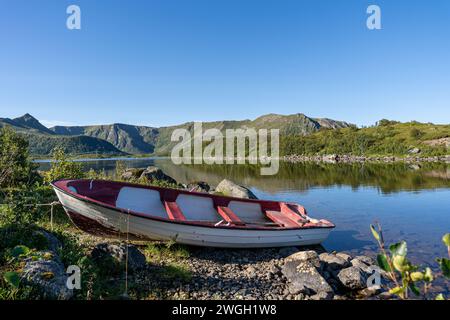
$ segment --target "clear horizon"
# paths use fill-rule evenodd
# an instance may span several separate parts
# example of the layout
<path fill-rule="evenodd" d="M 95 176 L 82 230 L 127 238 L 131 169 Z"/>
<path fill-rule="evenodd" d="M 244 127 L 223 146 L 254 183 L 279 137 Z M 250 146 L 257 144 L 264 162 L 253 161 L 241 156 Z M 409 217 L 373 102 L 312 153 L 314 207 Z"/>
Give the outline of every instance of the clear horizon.
<path fill-rule="evenodd" d="M 302 113 L 311 118 L 328 118 L 361 125 L 371 125 L 383 118 L 405 122 L 413 120 L 441 124 L 450 124 L 450 22 L 450 2 L 445 0 L 423 1 L 369 1 L 357 0 L 338 3 L 326 0 L 312 1 L 233 0 L 199 1 L 136 1 L 126 4 L 116 0 L 105 3 L 84 0 L 58 1 L 44 0 L 34 4 L 23 0 L 4 0 L 0 17 L 0 37 L 2 44 L 0 55 L 0 88 L 0 117 L 15 118 L 29 112 L 46 126 L 61 125 L 88 125 L 121 123 L 159 127 L 194 121 L 210 121 L 254 119 L 267 113 L 288 114 Z M 82 30 L 67 30 L 66 25 L 66 7 L 73 3 L 81 7 Z M 379 5 L 382 12 L 382 30 L 367 30 L 366 25 L 366 9 L 371 4 Z"/>

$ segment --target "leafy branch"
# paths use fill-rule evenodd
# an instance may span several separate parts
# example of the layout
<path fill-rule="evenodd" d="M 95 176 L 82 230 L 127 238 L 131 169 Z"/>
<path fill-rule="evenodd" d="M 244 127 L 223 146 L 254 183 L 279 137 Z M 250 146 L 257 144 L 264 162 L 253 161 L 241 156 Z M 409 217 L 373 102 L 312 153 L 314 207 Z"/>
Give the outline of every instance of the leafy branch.
<path fill-rule="evenodd" d="M 376 222 L 376 226 L 370 225 L 371 231 L 379 246 L 380 252 L 377 256 L 377 261 L 380 268 L 387 272 L 388 276 L 395 286 L 389 290 L 389 293 L 396 295 L 402 299 L 409 299 L 409 291 L 418 296 L 422 296 L 426 297 L 432 285 L 434 277 L 432 270 L 428 267 L 421 270 L 419 266 L 413 265 L 407 258 L 407 254 L 408 250 L 406 241 L 402 241 L 397 243 L 391 244 L 387 251 L 383 236 L 383 232 L 380 224 Z M 437 261 L 444 277 L 450 278 L 450 260 L 446 258 L 439 258 Z M 447 247 L 450 258 L 450 234 L 448 233 L 443 236 L 442 240 Z M 440 294 L 435 298 L 438 300 L 443 300 L 444 296 Z M 419 283 L 422 283 L 422 287 L 420 287 Z"/>

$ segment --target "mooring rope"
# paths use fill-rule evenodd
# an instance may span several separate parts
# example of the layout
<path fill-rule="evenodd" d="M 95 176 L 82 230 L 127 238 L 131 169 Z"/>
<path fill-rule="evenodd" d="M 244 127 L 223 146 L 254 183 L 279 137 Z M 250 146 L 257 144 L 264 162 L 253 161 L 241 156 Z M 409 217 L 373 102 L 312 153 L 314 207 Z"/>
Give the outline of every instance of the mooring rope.
<path fill-rule="evenodd" d="M 128 208 L 127 221 L 127 226 L 126 245 L 126 255 L 125 274 L 125 295 L 128 296 L 128 267 L 129 249 L 129 225 L 130 211 Z"/>
<path fill-rule="evenodd" d="M 54 201 L 50 203 L 42 203 L 26 204 L 23 206 L 28 207 L 37 207 L 50 206 L 50 223 L 51 231 L 53 231 L 53 222 L 54 210 L 54 206 L 59 205 L 63 205 L 58 201 Z M 10 204 L 0 204 L 0 206 L 7 206 Z"/>

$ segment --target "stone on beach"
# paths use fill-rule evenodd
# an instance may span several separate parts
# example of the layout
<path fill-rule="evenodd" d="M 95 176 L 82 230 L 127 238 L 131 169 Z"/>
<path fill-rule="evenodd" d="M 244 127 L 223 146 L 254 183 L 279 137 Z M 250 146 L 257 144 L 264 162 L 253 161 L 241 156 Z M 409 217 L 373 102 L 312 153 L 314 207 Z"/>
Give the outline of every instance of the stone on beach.
<path fill-rule="evenodd" d="M 333 290 L 317 269 L 320 265 L 319 257 L 315 251 L 303 251 L 294 254 L 286 258 L 282 271 L 284 275 L 289 281 L 289 291 L 293 294 L 303 293 L 309 295 L 320 295 L 317 297 L 326 298 L 330 298 L 333 294 Z"/>
<path fill-rule="evenodd" d="M 338 256 L 337 254 L 329 253 L 323 253 L 319 255 L 320 260 L 325 264 L 326 268 L 330 269 L 331 270 L 336 270 L 344 268 L 350 266 L 350 262 L 342 256 Z"/>
<path fill-rule="evenodd" d="M 154 166 L 148 166 L 142 173 L 140 177 L 141 179 L 145 179 L 149 182 L 154 182 L 161 181 L 166 182 L 172 184 L 177 184 L 176 180 L 164 173 L 161 169 Z"/>
<path fill-rule="evenodd" d="M 251 199 L 257 199 L 257 197 L 247 188 L 243 186 L 241 186 L 227 179 L 223 179 L 216 188 L 215 191 L 224 194 L 224 195 L 233 197 Z"/>
<path fill-rule="evenodd" d="M 92 259 L 97 263 L 108 262 L 108 259 L 113 259 L 118 263 L 123 264 L 128 263 L 128 270 L 132 272 L 139 270 L 145 267 L 147 264 L 145 256 L 133 245 L 129 245 L 119 244 L 121 245 L 105 243 L 101 243 L 96 245 L 92 251 L 91 254 Z"/>
<path fill-rule="evenodd" d="M 347 268 L 340 270 L 337 277 L 343 286 L 348 289 L 353 290 L 358 290 L 363 289 L 367 287 L 367 283 L 368 275 L 359 267 L 352 266 Z"/>
<path fill-rule="evenodd" d="M 22 274 L 22 280 L 26 283 L 39 288 L 43 294 L 43 298 L 49 299 L 68 300 L 73 296 L 73 291 L 67 287 L 67 275 L 63 264 L 59 258 L 53 252 L 47 251 L 49 252 L 39 252 L 33 257 L 26 258 Z"/>

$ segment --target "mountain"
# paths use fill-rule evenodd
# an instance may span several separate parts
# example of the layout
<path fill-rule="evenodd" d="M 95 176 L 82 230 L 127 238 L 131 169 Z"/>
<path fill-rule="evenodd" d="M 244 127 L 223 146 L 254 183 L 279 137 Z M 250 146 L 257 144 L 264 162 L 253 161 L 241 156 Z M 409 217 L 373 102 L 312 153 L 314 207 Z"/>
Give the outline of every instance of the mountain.
<path fill-rule="evenodd" d="M 193 132 L 194 122 L 189 122 L 174 126 L 161 127 L 139 126 L 118 123 L 107 125 L 69 126 L 56 126 L 49 129 L 44 126 L 35 118 L 29 114 L 14 119 L 0 118 L 0 127 L 6 125 L 10 126 L 15 130 L 26 135 L 30 142 L 30 152 L 34 155 L 48 155 L 55 146 L 63 147 L 69 154 L 144 154 L 167 155 L 177 142 L 170 141 L 173 130 L 182 128 Z M 261 129 L 280 129 L 281 136 L 305 136 L 324 128 L 333 129 L 355 127 L 349 123 L 323 118 L 312 118 L 300 113 L 291 115 L 268 114 L 253 120 L 239 120 L 203 122 L 203 131 L 215 127 L 223 132 L 227 129 L 252 128 L 256 130 Z"/>
<path fill-rule="evenodd" d="M 40 133 L 53 135 L 55 133 L 46 127 L 41 124 L 36 118 L 35 118 L 28 113 L 20 117 L 12 119 L 6 118 L 0 118 L 0 127 L 6 125 L 10 126 L 17 131 L 24 131 L 28 132 L 31 131 L 35 133 Z"/>
<path fill-rule="evenodd" d="M 80 135 L 73 135 L 69 136 L 63 135 L 58 135 L 44 126 L 35 118 L 29 114 L 25 114 L 24 116 L 13 119 L 5 118 L 0 118 L 0 128 L 4 126 L 8 126 L 26 137 L 29 142 L 30 153 L 35 156 L 45 156 L 50 154 L 55 147 L 62 147 L 66 153 L 73 154 L 100 154 L 125 155 L 125 153 L 119 150 L 107 141 L 93 137 Z"/>
<path fill-rule="evenodd" d="M 176 142 L 171 142 L 171 135 L 174 129 L 183 128 L 193 132 L 194 122 L 190 122 L 179 125 L 157 128 L 153 127 L 118 124 L 90 126 L 57 126 L 49 129 L 56 134 L 69 136 L 76 135 L 84 135 L 102 139 L 108 141 L 118 149 L 124 152 L 134 154 L 145 154 L 149 153 L 164 154 L 168 153 Z M 207 122 L 203 122 L 203 130 L 214 128 L 221 130 L 242 128 L 267 129 L 280 128 L 280 135 L 298 135 L 303 136 L 317 131 L 323 128 L 334 129 L 344 128 L 354 126 L 348 123 L 324 118 L 311 118 L 299 113 L 300 114 L 286 115 L 270 114 L 262 116 L 254 120 L 239 120 Z"/>
<path fill-rule="evenodd" d="M 122 124 L 113 124 L 111 125 L 85 126 L 77 126 L 71 127 L 57 126 L 50 129 L 54 134 L 71 136 L 76 135 L 83 135 L 98 138 L 107 141 L 121 151 L 132 154 L 146 154 L 153 153 L 155 150 L 154 146 L 158 133 L 158 129 L 144 126 L 137 126 Z"/>
<path fill-rule="evenodd" d="M 39 122 L 39 121 L 28 113 L 20 117 L 13 119 L 13 121 L 22 127 L 28 129 L 33 129 L 41 133 L 52 134 L 54 134 L 54 132 L 50 130 Z"/>
<path fill-rule="evenodd" d="M 67 154 L 78 155 L 86 154 L 93 155 L 95 154 L 100 155 L 125 155 L 127 154 L 119 150 L 105 140 L 87 136 L 68 136 L 48 135 L 28 133 L 24 133 L 29 142 L 29 146 L 30 154 L 43 156 L 51 154 L 52 150 L 56 147 L 62 148 Z"/>

